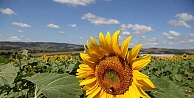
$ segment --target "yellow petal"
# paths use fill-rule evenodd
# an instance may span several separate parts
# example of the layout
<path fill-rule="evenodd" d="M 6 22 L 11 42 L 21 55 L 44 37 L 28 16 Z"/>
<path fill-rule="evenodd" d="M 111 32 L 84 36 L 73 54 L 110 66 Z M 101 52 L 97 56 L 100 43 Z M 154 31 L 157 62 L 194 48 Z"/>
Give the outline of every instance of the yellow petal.
<path fill-rule="evenodd" d="M 100 50 L 98 45 L 90 45 L 87 40 L 86 45 L 88 49 L 85 49 L 90 56 L 95 57 L 93 58 L 97 58 L 102 55 L 101 54 L 102 52 Z M 93 55 L 94 56 L 92 56 L 92 55 Z"/>
<path fill-rule="evenodd" d="M 139 57 L 140 58 L 136 58 L 135 60 L 132 61 L 134 62 L 144 60 L 150 60 L 151 59 L 151 55 L 149 53 L 148 55 Z"/>
<path fill-rule="evenodd" d="M 134 83 L 132 83 L 132 84 L 129 88 L 129 92 L 130 98 L 140 98 L 142 94 L 141 94 Z"/>
<path fill-rule="evenodd" d="M 77 69 L 77 71 L 79 74 L 84 73 L 94 73 L 94 70 L 86 71 L 87 70 Z"/>
<path fill-rule="evenodd" d="M 114 51 L 116 55 L 121 56 L 121 50 L 119 48 L 118 38 L 119 36 L 120 30 L 118 30 L 113 34 L 112 39 L 112 45 L 113 51 Z"/>
<path fill-rule="evenodd" d="M 108 93 L 106 94 L 106 98 L 113 98 L 113 95 Z"/>
<path fill-rule="evenodd" d="M 142 46 L 142 44 L 139 44 L 137 45 L 130 50 L 127 55 L 127 59 L 130 63 L 134 60 L 135 60 L 138 55 L 139 52 Z"/>
<path fill-rule="evenodd" d="M 119 94 L 121 95 L 116 95 L 116 98 L 124 98 L 124 94 Z"/>
<path fill-rule="evenodd" d="M 140 57 L 139 59 L 143 60 L 144 59 L 150 60 L 151 58 L 151 54 L 148 54 L 148 55 Z"/>
<path fill-rule="evenodd" d="M 156 89 L 156 88 L 152 82 L 147 78 L 143 78 L 139 80 L 137 78 L 138 83 L 142 84 L 144 86 L 142 88 L 146 90 L 152 90 Z"/>
<path fill-rule="evenodd" d="M 148 78 L 150 78 L 148 76 L 142 73 L 137 70 L 133 70 L 133 76 L 135 79 Z"/>
<path fill-rule="evenodd" d="M 94 63 L 90 62 L 81 60 L 78 60 L 80 63 L 88 66 L 93 69 L 95 69 L 96 65 L 96 62 L 92 62 Z"/>
<path fill-rule="evenodd" d="M 102 49 L 109 53 L 109 51 L 110 51 L 107 43 L 105 39 L 103 34 L 102 33 L 101 31 L 99 34 L 99 41 L 101 48 L 104 48 Z"/>
<path fill-rule="evenodd" d="M 94 78 L 86 79 L 81 81 L 79 85 L 81 86 L 84 85 L 89 84 L 97 80 L 97 78 L 95 76 Z"/>
<path fill-rule="evenodd" d="M 141 87 L 137 87 L 138 91 L 139 90 L 142 95 L 141 97 L 144 98 L 150 98 L 150 96 L 146 93 L 143 91 Z"/>
<path fill-rule="evenodd" d="M 97 87 L 97 88 L 92 91 L 94 92 L 90 92 L 92 93 L 88 95 L 88 98 L 92 98 L 98 94 L 100 92 L 101 88 L 102 87 Z"/>
<path fill-rule="evenodd" d="M 98 86 L 97 82 L 95 85 L 87 90 L 86 91 L 86 95 L 88 95 L 95 91 L 98 87 Z"/>
<path fill-rule="evenodd" d="M 132 63 L 132 69 L 135 70 L 140 70 L 146 66 L 151 60 L 139 60 Z"/>
<path fill-rule="evenodd" d="M 76 78 L 83 78 L 92 77 L 93 76 L 94 77 L 95 75 L 94 71 L 86 71 L 82 72 L 81 73 L 79 72 L 75 74 L 77 75 Z"/>
<path fill-rule="evenodd" d="M 89 55 L 84 53 L 80 53 L 81 58 L 85 61 L 87 61 L 93 63 L 98 61 L 98 59 L 93 58 L 89 56 Z"/>
<path fill-rule="evenodd" d="M 76 78 L 83 78 L 92 77 L 93 76 L 94 78 L 95 74 L 93 73 L 88 73 L 84 74 L 75 74 L 77 75 Z"/>
<path fill-rule="evenodd" d="M 105 39 L 108 45 L 110 51 L 108 52 L 110 53 L 114 53 L 113 49 L 112 48 L 112 42 L 109 30 L 106 35 Z"/>
<path fill-rule="evenodd" d="M 137 82 L 136 78 L 134 76 L 133 78 L 133 83 L 138 87 L 142 87 L 143 85 Z"/>
<path fill-rule="evenodd" d="M 99 46 L 93 37 L 91 35 L 90 40 L 92 45 L 96 47 L 100 47 Z"/>
<path fill-rule="evenodd" d="M 129 91 L 128 89 L 124 94 L 124 98 L 130 98 Z"/>
<path fill-rule="evenodd" d="M 85 90 L 89 91 L 94 88 L 94 87 L 98 85 L 97 82 L 93 82 L 91 83 L 86 85 L 81 89 L 83 90 L 87 91 Z"/>
<path fill-rule="evenodd" d="M 94 73 L 94 69 L 93 69 L 89 67 L 80 67 L 80 70 L 87 71 L 93 71 Z M 77 68 L 77 70 L 78 70 L 78 69 Z"/>
<path fill-rule="evenodd" d="M 102 88 L 99 93 L 95 96 L 93 97 L 95 98 L 105 98 L 107 97 L 103 95 L 106 93 Z M 104 96 L 105 97 L 103 97 L 103 96 Z"/>
<path fill-rule="evenodd" d="M 108 98 L 106 97 L 107 95 L 106 91 L 100 98 Z"/>
<path fill-rule="evenodd" d="M 88 65 L 84 63 L 82 63 L 78 66 L 81 68 L 88 68 L 93 70 L 93 68 Z"/>
<path fill-rule="evenodd" d="M 121 47 L 122 56 L 125 60 L 126 55 L 128 51 L 128 46 L 129 48 L 130 41 L 132 37 L 133 36 L 130 36 L 122 42 Z"/>
<path fill-rule="evenodd" d="M 86 90 L 86 97 L 88 94 L 88 96 L 95 91 L 98 87 L 99 86 L 96 86 L 91 89 L 90 90 Z"/>

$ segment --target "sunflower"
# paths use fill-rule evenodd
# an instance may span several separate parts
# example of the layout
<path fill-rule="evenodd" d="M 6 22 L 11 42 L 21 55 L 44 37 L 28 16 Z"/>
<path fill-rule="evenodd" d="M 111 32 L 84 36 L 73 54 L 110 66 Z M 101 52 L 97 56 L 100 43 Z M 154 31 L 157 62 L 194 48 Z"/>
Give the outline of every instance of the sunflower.
<path fill-rule="evenodd" d="M 188 55 L 187 54 L 183 54 L 182 57 L 183 59 L 187 59 L 188 57 Z"/>
<path fill-rule="evenodd" d="M 72 61 L 73 57 L 70 55 L 68 55 L 67 58 L 68 58 L 68 62 Z"/>
<path fill-rule="evenodd" d="M 30 65 L 30 69 L 33 70 L 34 70 L 34 66 Z"/>
<path fill-rule="evenodd" d="M 141 98 L 149 98 L 149 95 L 144 92 L 144 90 L 152 90 L 156 88 L 152 82 L 150 81 L 148 76 L 138 71 L 140 70 L 147 65 L 150 61 L 151 55 L 148 55 L 137 58 L 139 52 L 141 47 L 142 47 L 142 43 L 137 45 L 129 51 L 128 50 L 129 43 L 132 36 L 130 36 L 124 40 L 120 46 L 119 45 L 118 39 L 120 31 L 121 30 L 117 30 L 112 36 L 111 38 L 110 33 L 111 32 L 107 32 L 105 38 L 101 31 L 99 34 L 99 45 L 92 36 L 90 38 L 91 44 L 86 41 L 86 45 L 84 46 L 86 53 L 80 53 L 80 57 L 82 58 L 81 64 L 79 65 L 79 69 L 77 69 L 77 78 L 82 78 L 84 79 L 80 81 L 80 85 L 85 92 L 85 95 L 89 98 Z"/>

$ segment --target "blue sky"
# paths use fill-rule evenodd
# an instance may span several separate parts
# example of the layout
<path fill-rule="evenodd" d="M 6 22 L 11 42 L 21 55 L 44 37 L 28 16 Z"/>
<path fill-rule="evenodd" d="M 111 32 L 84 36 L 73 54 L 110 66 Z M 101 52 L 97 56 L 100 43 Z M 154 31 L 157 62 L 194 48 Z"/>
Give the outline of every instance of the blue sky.
<path fill-rule="evenodd" d="M 89 40 L 90 36 L 94 36 L 98 41 L 98 33 L 102 31 L 105 35 L 108 30 L 113 34 L 116 30 L 120 29 L 121 31 L 119 39 L 120 43 L 127 37 L 131 35 L 133 36 L 131 43 L 131 47 L 139 43 L 143 43 L 143 48 L 149 48 L 153 47 L 162 48 L 193 49 L 194 49 L 194 0 L 127 0 L 32 0 L 0 0 L 0 41 L 11 41 L 34 42 L 56 42 L 60 43 L 85 44 L 86 40 Z"/>

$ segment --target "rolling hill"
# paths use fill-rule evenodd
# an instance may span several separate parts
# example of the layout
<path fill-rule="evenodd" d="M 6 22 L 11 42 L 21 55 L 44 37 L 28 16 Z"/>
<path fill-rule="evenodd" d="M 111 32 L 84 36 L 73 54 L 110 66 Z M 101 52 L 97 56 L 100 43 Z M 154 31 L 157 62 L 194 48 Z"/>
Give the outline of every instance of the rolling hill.
<path fill-rule="evenodd" d="M 46 42 L 13 42 L 3 41 L 5 42 L 0 42 L 0 50 L 3 51 L 10 51 L 14 49 L 18 50 L 21 49 L 25 49 L 30 50 L 28 51 L 32 53 L 36 53 L 53 52 L 58 52 L 75 51 L 83 51 L 84 49 L 83 50 L 83 45 L 79 45 L 66 43 L 62 43 Z M 141 48 L 141 53 L 159 54 L 185 54 L 183 53 L 190 54 L 194 54 L 194 49 L 176 49 L 160 48 L 143 48 L 142 50 Z"/>

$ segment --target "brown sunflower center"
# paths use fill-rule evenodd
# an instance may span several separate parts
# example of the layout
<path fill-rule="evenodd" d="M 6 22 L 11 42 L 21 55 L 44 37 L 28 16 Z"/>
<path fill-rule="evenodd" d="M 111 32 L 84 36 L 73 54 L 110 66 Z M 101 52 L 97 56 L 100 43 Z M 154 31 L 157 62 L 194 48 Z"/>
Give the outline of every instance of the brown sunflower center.
<path fill-rule="evenodd" d="M 114 71 L 116 70 L 111 69 L 110 70 L 106 70 L 104 74 L 104 80 L 105 80 L 112 84 L 119 82 L 119 76 L 118 72 Z"/>
<path fill-rule="evenodd" d="M 115 95 L 123 94 L 124 93 L 128 90 L 129 90 L 129 86 L 130 86 L 133 80 L 132 79 L 132 71 L 131 66 L 128 62 L 117 56 L 107 56 L 100 60 L 99 61 L 98 66 L 97 64 L 95 73 L 98 82 L 100 86 L 101 87 L 108 93 Z"/>

